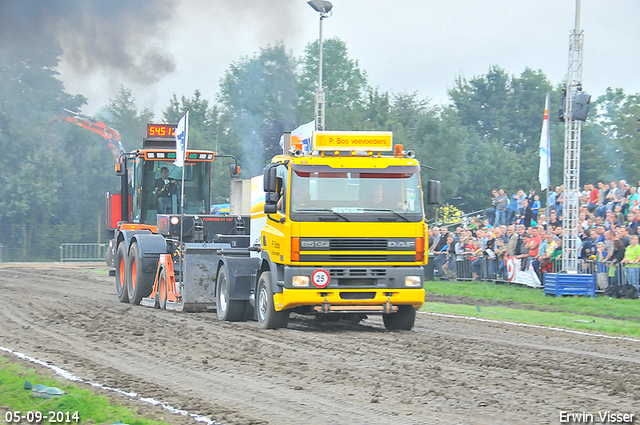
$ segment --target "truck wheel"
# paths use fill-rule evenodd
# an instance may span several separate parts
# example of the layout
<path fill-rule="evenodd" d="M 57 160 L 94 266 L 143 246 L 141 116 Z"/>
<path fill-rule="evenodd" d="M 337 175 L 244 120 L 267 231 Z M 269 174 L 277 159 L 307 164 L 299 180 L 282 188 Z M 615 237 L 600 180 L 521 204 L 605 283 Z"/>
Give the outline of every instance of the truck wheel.
<path fill-rule="evenodd" d="M 246 301 L 230 300 L 230 282 L 228 278 L 228 273 L 227 266 L 223 264 L 218 273 L 216 288 L 216 307 L 218 318 L 219 320 L 224 321 L 236 322 L 245 320 L 245 310 L 247 302 Z"/>
<path fill-rule="evenodd" d="M 158 304 L 159 308 L 163 310 L 166 309 L 167 293 L 167 282 L 166 269 L 163 267 L 160 272 L 158 279 L 158 292 L 156 296 L 158 300 Z"/>
<path fill-rule="evenodd" d="M 397 313 L 387 314 L 383 314 L 383 320 L 386 330 L 410 330 L 413 328 L 415 321 L 416 311 L 414 307 L 409 305 L 405 305 L 403 306 L 399 306 Z"/>
<path fill-rule="evenodd" d="M 287 326 L 289 318 L 289 312 L 285 310 L 283 311 L 275 311 L 271 282 L 271 272 L 266 271 L 261 274 L 259 279 L 256 300 L 257 318 L 261 328 L 266 329 L 275 329 Z"/>
<path fill-rule="evenodd" d="M 124 242 L 119 242 L 117 249 L 115 263 L 116 271 L 115 282 L 117 295 L 120 302 L 127 303 L 129 302 L 127 287 L 128 286 L 127 279 L 127 273 L 126 260 L 127 254 L 125 244 Z"/>
<path fill-rule="evenodd" d="M 135 305 L 138 305 L 142 299 L 150 294 L 152 289 L 154 274 L 152 273 L 144 273 L 142 269 L 142 260 L 136 243 L 133 243 L 129 251 L 128 261 L 129 265 L 129 276 L 127 288 L 128 288 L 129 302 Z"/>

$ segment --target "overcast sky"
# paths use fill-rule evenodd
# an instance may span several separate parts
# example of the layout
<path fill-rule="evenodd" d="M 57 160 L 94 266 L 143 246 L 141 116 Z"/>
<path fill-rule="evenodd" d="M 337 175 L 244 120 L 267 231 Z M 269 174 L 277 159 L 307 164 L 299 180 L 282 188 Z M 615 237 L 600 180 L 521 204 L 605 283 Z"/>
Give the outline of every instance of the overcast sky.
<path fill-rule="evenodd" d="M 563 82 L 568 66 L 569 35 L 575 24 L 576 0 L 333 0 L 333 15 L 323 23 L 325 38 L 337 36 L 345 42 L 350 56 L 367 72 L 369 84 L 386 91 L 411 93 L 417 91 L 420 98 L 430 98 L 432 104 L 448 103 L 447 91 L 458 76 L 469 78 L 487 73 L 490 66 L 497 65 L 518 76 L 527 67 L 542 70 L 554 85 Z M 318 38 L 319 16 L 304 0 L 175 0 L 164 0 L 172 20 L 159 18 L 157 27 L 149 29 L 149 37 L 139 34 L 147 50 L 152 49 L 175 65 L 166 67 L 160 75 L 148 80 L 129 74 L 126 69 L 114 70 L 107 67 L 84 67 L 81 71 L 66 48 L 59 70 L 67 92 L 88 96 L 89 102 L 83 112 L 93 114 L 117 94 L 121 83 L 132 90 L 138 107 L 151 106 L 158 119 L 173 93 L 190 97 L 197 88 L 206 99 L 213 100 L 219 89 L 219 81 L 231 63 L 245 56 L 251 56 L 262 47 L 281 41 L 297 56 L 301 56 L 306 45 Z M 596 97 L 604 93 L 607 87 L 622 87 L 627 94 L 640 93 L 640 0 L 582 0 L 580 26 L 584 31 L 583 90 Z"/>

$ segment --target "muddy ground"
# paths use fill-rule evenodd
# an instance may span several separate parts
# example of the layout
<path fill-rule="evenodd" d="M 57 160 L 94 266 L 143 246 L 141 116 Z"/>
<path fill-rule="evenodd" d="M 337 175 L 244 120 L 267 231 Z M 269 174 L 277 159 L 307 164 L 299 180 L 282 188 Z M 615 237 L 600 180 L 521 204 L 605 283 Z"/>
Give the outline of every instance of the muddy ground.
<path fill-rule="evenodd" d="M 84 379 L 155 399 L 226 424 L 559 424 L 561 412 L 591 412 L 599 422 L 597 412 L 635 413 L 636 424 L 640 422 L 640 341 L 613 339 L 419 313 L 414 331 L 386 332 L 379 316 L 373 316 L 358 324 L 320 322 L 311 317 L 293 316 L 288 328 L 269 331 L 259 329 L 256 322 L 234 323 L 218 322 L 215 313 L 175 313 L 119 303 L 116 297 L 114 280 L 102 265 L 0 264 L 0 345 L 60 367 Z M 197 423 L 192 419 L 111 392 L 111 396 L 138 406 L 144 414 L 175 424 Z"/>

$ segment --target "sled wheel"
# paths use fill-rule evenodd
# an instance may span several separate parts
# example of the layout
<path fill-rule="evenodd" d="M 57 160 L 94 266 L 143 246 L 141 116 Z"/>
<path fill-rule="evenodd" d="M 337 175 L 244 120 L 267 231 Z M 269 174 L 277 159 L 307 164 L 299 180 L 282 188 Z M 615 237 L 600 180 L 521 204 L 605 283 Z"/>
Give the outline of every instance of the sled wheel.
<path fill-rule="evenodd" d="M 167 284 L 166 269 L 162 268 L 159 275 L 158 280 L 158 292 L 156 296 L 158 300 L 158 304 L 159 308 L 163 310 L 166 309 L 167 293 Z"/>

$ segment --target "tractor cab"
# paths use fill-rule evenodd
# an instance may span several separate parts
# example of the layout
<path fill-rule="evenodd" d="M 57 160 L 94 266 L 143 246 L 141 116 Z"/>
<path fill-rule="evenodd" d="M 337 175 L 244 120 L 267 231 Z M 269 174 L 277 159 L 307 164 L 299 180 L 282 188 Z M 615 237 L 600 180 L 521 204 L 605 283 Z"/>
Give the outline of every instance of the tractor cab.
<path fill-rule="evenodd" d="M 147 124 L 147 136 L 143 140 L 143 148 L 123 155 L 121 161 L 116 166 L 116 173 L 122 177 L 121 194 L 111 194 L 109 198 L 110 226 L 113 229 L 117 228 L 117 221 L 156 226 L 158 214 L 177 214 L 200 215 L 209 213 L 210 197 L 211 165 L 215 157 L 215 153 L 207 150 L 187 150 L 183 168 L 173 165 L 176 159 L 175 125 L 165 124 Z M 181 211 L 181 195 L 184 195 L 184 211 Z"/>
<path fill-rule="evenodd" d="M 174 152 L 162 152 L 154 149 L 153 151 L 142 151 L 140 156 L 131 160 L 133 168 L 132 179 L 133 183 L 132 200 L 132 222 L 151 225 L 157 225 L 157 214 L 187 214 L 196 215 L 208 214 L 207 207 L 210 203 L 209 187 L 211 167 L 213 152 L 198 152 L 194 154 L 198 156 L 202 155 L 205 159 L 194 161 L 185 161 L 183 181 L 183 168 L 175 166 L 172 160 L 154 158 L 158 155 L 163 153 L 167 155 Z M 180 198 L 184 192 L 184 211 L 180 210 L 181 205 Z M 189 151 L 186 157 L 195 153 Z M 150 159 L 149 155 L 155 157 Z"/>

